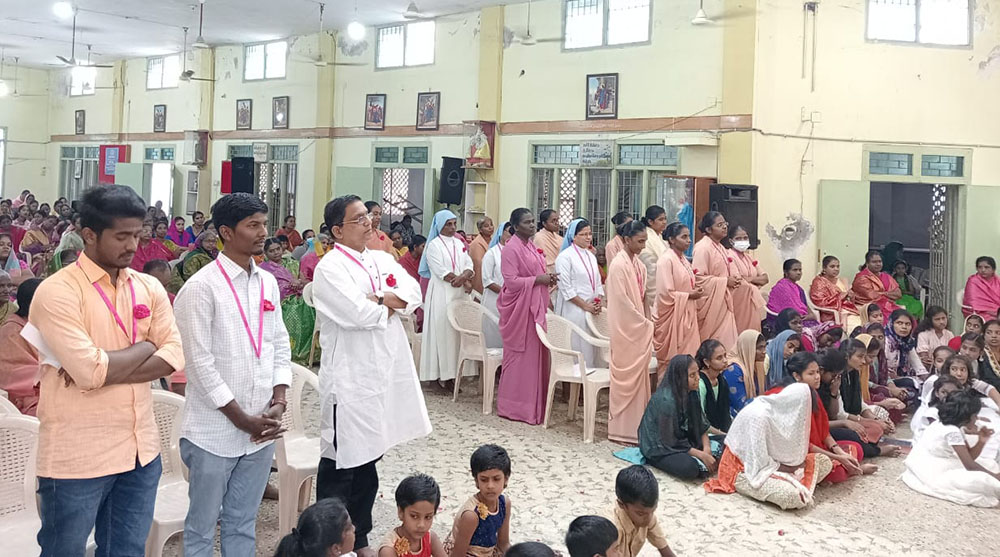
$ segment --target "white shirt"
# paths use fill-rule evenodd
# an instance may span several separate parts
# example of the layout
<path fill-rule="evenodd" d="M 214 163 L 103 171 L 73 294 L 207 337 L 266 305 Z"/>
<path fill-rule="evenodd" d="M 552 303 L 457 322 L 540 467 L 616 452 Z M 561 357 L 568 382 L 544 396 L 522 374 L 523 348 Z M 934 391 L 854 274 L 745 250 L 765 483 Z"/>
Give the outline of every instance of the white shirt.
<path fill-rule="evenodd" d="M 484 289 L 490 285 L 495 284 L 501 288 L 503 285 L 503 277 L 501 271 L 501 260 L 502 246 L 498 244 L 489 249 L 483 258 L 482 267 L 483 283 Z"/>
<path fill-rule="evenodd" d="M 393 446 L 429 434 L 431 427 L 405 332 L 398 316 L 388 317 L 388 308 L 367 298 L 375 292 L 392 292 L 408 305 L 398 313 L 410 314 L 421 305 L 420 285 L 387 253 L 375 250 L 357 251 L 338 243 L 335 248 L 321 259 L 314 274 L 314 299 L 319 323 L 322 351 L 319 378 L 319 392 L 321 399 L 321 456 L 335 461 L 338 468 L 353 468 L 375 460 Z M 396 281 L 393 288 L 387 284 Z"/>
<path fill-rule="evenodd" d="M 576 245 L 571 245 L 560 253 L 556 260 L 556 271 L 559 275 L 558 280 L 558 305 L 568 304 L 571 299 L 579 297 L 586 302 L 592 302 L 594 298 L 599 296 L 603 297 L 604 291 L 601 281 L 600 271 L 595 255 L 588 250 L 580 249 Z"/>
<path fill-rule="evenodd" d="M 289 336 L 283 322 L 278 284 L 273 275 L 261 269 L 252 261 L 249 273 L 221 252 L 216 261 L 202 268 L 185 283 L 175 299 L 174 310 L 184 349 L 188 382 L 181 432 L 181 436 L 201 448 L 218 456 L 232 458 L 256 452 L 268 445 L 251 442 L 249 434 L 237 428 L 219 409 L 235 399 L 245 413 L 258 416 L 269 407 L 275 385 L 291 385 Z M 260 359 L 256 355 L 238 306 L 219 264 L 229 276 L 243 309 L 256 343 L 260 320 L 260 296 L 262 283 L 265 302 L 275 309 L 263 312 L 263 326 Z"/>

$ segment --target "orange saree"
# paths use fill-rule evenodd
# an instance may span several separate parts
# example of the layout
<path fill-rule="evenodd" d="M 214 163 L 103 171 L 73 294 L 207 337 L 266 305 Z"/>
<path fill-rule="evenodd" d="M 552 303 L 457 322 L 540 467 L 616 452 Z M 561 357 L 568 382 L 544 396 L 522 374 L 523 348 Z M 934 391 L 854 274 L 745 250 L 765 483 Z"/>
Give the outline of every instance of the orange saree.
<path fill-rule="evenodd" d="M 697 285 L 704 289 L 704 297 L 697 299 L 699 333 L 702 341 L 711 338 L 718 340 L 728 349 L 735 345 L 738 333 L 735 320 L 733 298 L 727 285 L 731 264 L 726 249 L 705 236 L 695 244 L 693 252 L 693 265 L 697 280 Z"/>
<path fill-rule="evenodd" d="M 658 364 L 657 368 L 658 376 L 662 376 L 667 364 L 672 357 L 679 354 L 693 354 L 697 351 L 700 341 L 696 301 L 689 298 L 690 293 L 695 289 L 696 279 L 690 264 L 685 258 L 668 248 L 658 260 L 656 267 L 655 324 L 653 342 Z"/>
<path fill-rule="evenodd" d="M 631 444 L 638 443 L 638 428 L 650 396 L 649 366 L 651 357 L 654 327 L 648 316 L 643 297 L 646 275 L 645 267 L 638 259 L 622 251 L 610 265 L 606 287 L 610 336 L 610 379 L 608 440 Z"/>

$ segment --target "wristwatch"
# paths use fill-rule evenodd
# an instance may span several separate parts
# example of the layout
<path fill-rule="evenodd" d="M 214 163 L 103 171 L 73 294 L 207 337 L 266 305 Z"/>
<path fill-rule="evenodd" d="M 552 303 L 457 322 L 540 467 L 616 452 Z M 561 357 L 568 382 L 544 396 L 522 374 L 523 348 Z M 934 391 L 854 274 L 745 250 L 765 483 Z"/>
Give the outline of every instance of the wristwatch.
<path fill-rule="evenodd" d="M 377 299 L 377 304 L 381 306 L 382 305 L 384 304 L 384 296 L 378 296 Z"/>

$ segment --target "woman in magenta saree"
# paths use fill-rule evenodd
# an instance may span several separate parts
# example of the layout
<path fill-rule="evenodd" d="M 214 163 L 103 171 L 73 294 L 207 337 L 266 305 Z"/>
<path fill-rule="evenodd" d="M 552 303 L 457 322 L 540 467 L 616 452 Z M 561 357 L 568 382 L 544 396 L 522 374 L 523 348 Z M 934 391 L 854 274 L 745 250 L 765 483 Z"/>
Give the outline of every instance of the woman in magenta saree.
<path fill-rule="evenodd" d="M 534 425 L 541 424 L 544 418 L 549 374 L 547 352 L 538 337 L 535 324 L 545 326 L 545 316 L 549 303 L 549 287 L 556 285 L 556 274 L 547 272 L 543 252 L 530 240 L 536 231 L 534 217 L 530 210 L 520 207 L 512 212 L 510 221 L 515 226 L 515 236 L 508 241 L 501 255 L 501 267 L 504 281 L 497 303 L 500 319 L 500 331 L 503 343 L 502 373 L 498 389 L 497 410 L 499 416 Z"/>
<path fill-rule="evenodd" d="M 854 278 L 851 289 L 853 299 L 858 306 L 863 306 L 869 303 L 875 303 L 882 311 L 883 319 L 887 319 L 890 314 L 900 307 L 894 302 L 902 296 L 901 290 L 891 275 L 882 271 L 883 264 L 881 252 L 873 249 L 868 251 L 865 256 L 865 263 L 861 268 L 859 273 Z"/>
<path fill-rule="evenodd" d="M 976 259 L 977 272 L 971 275 L 967 280 L 963 296 L 962 307 L 963 314 L 967 317 L 972 314 L 978 314 L 986 320 L 996 319 L 1000 302 L 1000 279 L 996 275 L 996 263 L 993 257 L 981 256 Z"/>
<path fill-rule="evenodd" d="M 802 266 L 800 261 L 796 259 L 789 259 L 783 262 L 783 278 L 774 285 L 769 293 L 767 305 L 768 313 L 768 321 L 773 327 L 776 317 L 784 310 L 790 308 L 795 309 L 802 318 L 804 327 L 816 327 L 819 323 L 818 318 L 808 305 L 806 294 L 798 282 L 802 276 Z"/>
<path fill-rule="evenodd" d="M 276 278 L 279 288 L 283 321 L 288 332 L 292 357 L 297 362 L 305 362 L 308 358 L 312 342 L 316 316 L 315 309 L 307 305 L 301 295 L 305 282 L 296 277 L 298 270 L 298 263 L 292 258 L 284 258 L 281 243 L 274 237 L 265 242 L 265 260 L 260 264 L 260 268 L 270 273 Z"/>

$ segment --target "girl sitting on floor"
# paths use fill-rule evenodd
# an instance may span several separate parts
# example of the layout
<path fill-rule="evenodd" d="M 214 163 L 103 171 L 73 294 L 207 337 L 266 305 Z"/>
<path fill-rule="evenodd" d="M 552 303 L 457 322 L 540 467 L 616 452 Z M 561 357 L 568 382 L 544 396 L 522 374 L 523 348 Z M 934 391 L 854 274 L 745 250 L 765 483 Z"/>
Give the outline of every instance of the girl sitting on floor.
<path fill-rule="evenodd" d="M 695 357 L 697 363 L 700 369 L 699 373 L 700 377 L 698 388 L 700 403 L 709 425 L 709 434 L 715 436 L 723 436 L 728 431 L 731 421 L 729 398 L 729 387 L 727 381 L 723 375 L 728 363 L 725 347 L 718 341 L 713 339 L 708 339 L 701 343 Z"/>
<path fill-rule="evenodd" d="M 933 362 L 933 351 L 940 346 L 946 346 L 956 336 L 949 329 L 949 320 L 947 312 L 943 307 L 933 305 L 928 307 L 922 320 L 917 328 L 917 345 L 916 350 L 918 355 L 925 367 L 930 368 Z"/>
<path fill-rule="evenodd" d="M 913 441 L 917 442 L 930 424 L 938 420 L 937 406 L 950 395 L 963 389 L 962 383 L 957 379 L 949 375 L 945 374 L 937 377 L 935 381 L 928 383 L 932 386 L 929 399 L 915 411 L 910 424 Z"/>
<path fill-rule="evenodd" d="M 976 314 L 972 314 L 965 318 L 964 327 L 962 335 L 956 336 L 949 341 L 948 345 L 953 351 L 958 352 L 961 344 L 961 336 L 970 332 L 982 334 L 985 322 L 983 318 Z"/>
<path fill-rule="evenodd" d="M 923 494 L 960 504 L 981 507 L 996 507 L 1000 502 L 1000 466 L 997 461 L 980 457 L 985 446 L 995 432 L 988 427 L 975 425 L 981 405 L 980 399 L 974 392 L 962 391 L 951 395 L 938 406 L 939 419 L 928 427 L 907 458 L 902 479 L 910 488 Z M 970 447 L 967 433 L 976 440 Z"/>
<path fill-rule="evenodd" d="M 723 376 L 730 387 L 729 396 L 730 411 L 732 418 L 756 397 L 763 394 L 768 365 L 767 354 L 767 343 L 765 337 L 758 331 L 750 329 L 744 331 L 739 335 L 736 345 L 729 355 L 729 367 L 723 372 Z"/>

